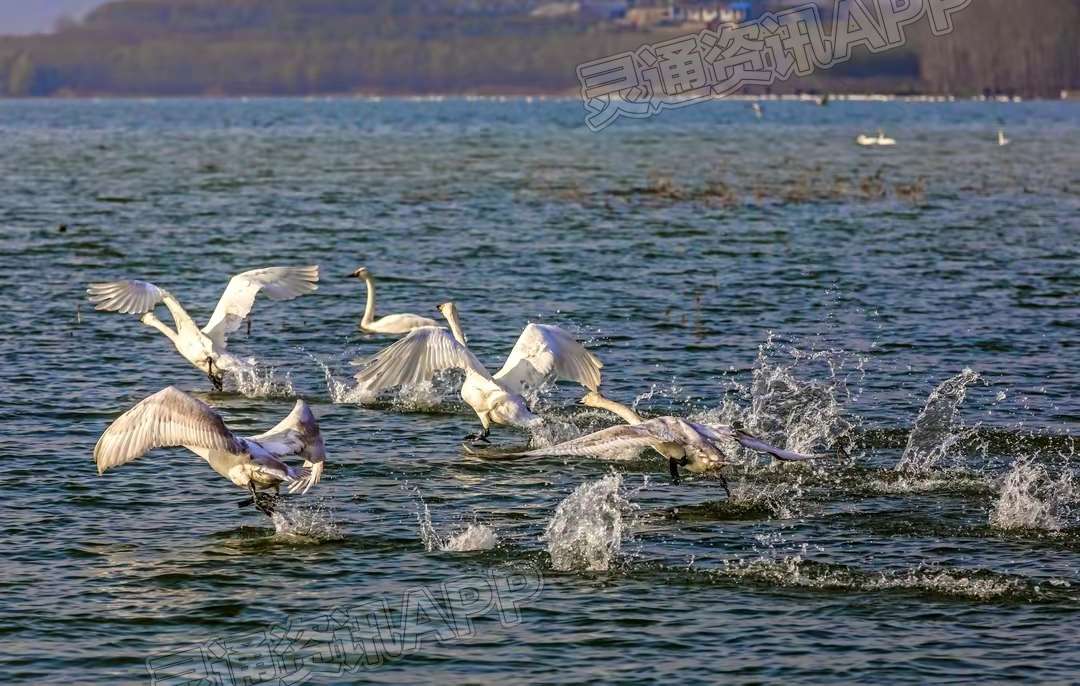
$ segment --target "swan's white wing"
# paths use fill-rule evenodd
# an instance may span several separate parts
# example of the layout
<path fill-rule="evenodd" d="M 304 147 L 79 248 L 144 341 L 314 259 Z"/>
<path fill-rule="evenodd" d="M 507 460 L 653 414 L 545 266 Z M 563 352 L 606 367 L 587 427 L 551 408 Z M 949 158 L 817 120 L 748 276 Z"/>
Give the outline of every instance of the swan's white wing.
<path fill-rule="evenodd" d="M 782 449 L 767 443 L 749 434 L 724 425 L 706 425 L 694 424 L 695 429 L 713 441 L 725 439 L 737 441 L 742 446 L 751 450 L 768 454 L 782 461 L 804 461 L 822 457 L 818 455 L 808 455 Z"/>
<path fill-rule="evenodd" d="M 663 422 L 654 419 L 635 425 L 618 425 L 551 446 L 522 453 L 527 456 L 588 456 L 611 459 L 625 458 L 636 454 L 658 442 L 666 442 L 678 439 Z"/>
<path fill-rule="evenodd" d="M 276 426 L 265 433 L 254 436 L 249 439 L 256 442 L 268 452 L 277 457 L 295 454 L 304 458 L 304 468 L 307 477 L 291 482 L 288 491 L 305 493 L 320 481 L 326 457 L 325 446 L 318 423 L 308 405 L 302 400 L 297 400 L 292 412 Z"/>
<path fill-rule="evenodd" d="M 493 376 L 504 387 L 520 395 L 539 389 L 553 380 L 573 381 L 592 391 L 597 391 L 601 382 L 602 362 L 573 338 L 570 334 L 556 326 L 531 323 L 526 326 L 502 368 Z"/>
<path fill-rule="evenodd" d="M 285 301 L 316 291 L 319 278 L 319 266 L 300 267 L 273 267 L 248 271 L 232 277 L 213 314 L 202 331 L 219 345 L 223 344 L 228 334 L 238 329 L 251 310 L 257 294 L 261 291 L 274 300 Z"/>
<path fill-rule="evenodd" d="M 398 386 L 413 384 L 431 380 L 439 371 L 456 368 L 477 373 L 488 379 L 489 374 L 467 347 L 459 343 L 445 327 L 422 327 L 414 330 L 404 337 L 367 360 L 354 360 L 353 364 L 364 367 L 355 376 L 361 387 L 373 393 Z"/>
<path fill-rule="evenodd" d="M 111 468 L 133 461 L 155 448 L 178 446 L 236 453 L 247 452 L 243 442 L 228 429 L 219 415 L 210 406 L 171 386 L 146 398 L 115 420 L 101 436 L 95 448 L 94 457 L 100 474 Z"/>
<path fill-rule="evenodd" d="M 125 280 L 113 282 L 90 284 L 87 290 L 88 299 L 95 305 L 95 310 L 120 312 L 127 314 L 142 314 L 152 311 L 163 299 L 167 295 L 166 291 L 148 282 L 137 280 Z"/>

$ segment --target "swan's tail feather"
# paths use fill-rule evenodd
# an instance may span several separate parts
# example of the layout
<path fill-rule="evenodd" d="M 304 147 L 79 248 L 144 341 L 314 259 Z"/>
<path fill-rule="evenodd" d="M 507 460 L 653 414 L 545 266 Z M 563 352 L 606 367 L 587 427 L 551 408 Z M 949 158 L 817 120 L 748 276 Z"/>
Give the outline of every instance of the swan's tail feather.
<path fill-rule="evenodd" d="M 314 463 L 306 461 L 303 468 L 292 470 L 298 474 L 288 485 L 287 491 L 292 494 L 298 493 L 305 494 L 315 485 L 320 481 L 323 468 L 325 462 L 316 462 Z"/>

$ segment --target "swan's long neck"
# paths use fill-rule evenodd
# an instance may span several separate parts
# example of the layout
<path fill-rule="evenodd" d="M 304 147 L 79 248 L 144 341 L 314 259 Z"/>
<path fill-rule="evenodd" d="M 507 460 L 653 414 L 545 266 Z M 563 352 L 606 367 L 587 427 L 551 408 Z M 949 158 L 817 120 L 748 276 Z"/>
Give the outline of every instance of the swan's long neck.
<path fill-rule="evenodd" d="M 177 344 L 178 334 L 159 320 L 156 316 L 151 313 L 145 313 L 141 319 L 142 323 L 156 329 L 170 339 L 174 344 Z"/>
<path fill-rule="evenodd" d="M 463 346 L 467 346 L 467 339 L 462 330 L 456 308 L 448 308 L 448 311 L 443 313 L 449 325 L 454 338 Z"/>
<path fill-rule="evenodd" d="M 615 414 L 631 425 L 641 424 L 642 420 L 641 417 L 629 407 L 623 404 L 608 398 L 599 395 L 598 398 L 589 403 L 594 407 L 607 410 Z"/>
<path fill-rule="evenodd" d="M 366 304 L 362 321 L 362 325 L 366 326 L 373 322 L 375 313 L 376 301 L 374 279 L 369 275 L 363 277 L 367 293 Z"/>
<path fill-rule="evenodd" d="M 193 330 L 198 330 L 198 327 L 176 298 L 170 294 L 166 293 L 162 300 L 170 312 L 178 335 L 184 335 L 186 329 Z"/>

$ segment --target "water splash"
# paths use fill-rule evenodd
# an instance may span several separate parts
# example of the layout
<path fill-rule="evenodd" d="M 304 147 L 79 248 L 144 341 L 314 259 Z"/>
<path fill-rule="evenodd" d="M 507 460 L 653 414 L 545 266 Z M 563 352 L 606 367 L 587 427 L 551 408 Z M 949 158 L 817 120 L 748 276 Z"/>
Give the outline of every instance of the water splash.
<path fill-rule="evenodd" d="M 747 478 L 740 479 L 731 487 L 731 496 L 726 503 L 735 510 L 751 511 L 764 510 L 772 518 L 784 520 L 797 518 L 803 516 L 802 499 L 804 493 L 803 476 L 799 475 L 792 480 L 775 483 L 756 483 Z"/>
<path fill-rule="evenodd" d="M 403 386 L 387 396 L 394 410 L 412 411 L 435 409 L 441 405 L 447 392 L 442 383 L 423 382 L 416 384 Z M 327 364 L 312 355 L 312 359 L 323 372 L 330 398 L 336 404 L 347 404 L 368 405 L 379 399 L 379 394 L 359 385 L 353 386 L 348 381 L 338 378 Z"/>
<path fill-rule="evenodd" d="M 417 510 L 416 514 L 420 537 L 423 544 L 427 552 L 442 549 L 444 542 L 434 527 L 432 520 L 430 509 L 418 491 L 416 492 L 417 504 Z"/>
<path fill-rule="evenodd" d="M 225 372 L 225 382 L 247 398 L 290 398 L 296 395 L 290 373 L 285 373 L 283 377 L 279 377 L 275 368 L 271 367 L 265 367 L 253 365 L 238 366 Z"/>
<path fill-rule="evenodd" d="M 546 542 L 553 568 L 560 571 L 582 570 L 589 571 L 607 571 L 618 557 L 621 550 L 623 534 L 627 524 L 624 520 L 624 511 L 631 511 L 633 506 L 620 492 L 623 478 L 617 473 L 598 480 L 581 484 L 574 492 L 559 504 L 541 539 Z"/>
<path fill-rule="evenodd" d="M 778 342 L 771 336 L 760 345 L 749 387 L 733 381 L 731 385 L 734 393 L 726 396 L 719 407 L 692 417 L 697 421 L 720 424 L 741 423 L 749 433 L 785 449 L 806 453 L 831 451 L 834 446 L 850 441 L 857 427 L 844 416 L 842 404 L 858 398 L 865 373 L 865 357 L 836 349 L 808 350 Z M 732 443 L 726 452 L 749 457 L 753 454 Z"/>
<path fill-rule="evenodd" d="M 453 552 L 464 552 L 494 549 L 498 543 L 498 536 L 492 528 L 482 524 L 471 524 L 463 531 L 450 537 L 441 548 L 441 550 Z"/>
<path fill-rule="evenodd" d="M 427 552 L 439 551 L 456 552 L 467 552 L 492 549 L 498 545 L 498 537 L 494 529 L 486 525 L 474 522 L 458 533 L 443 537 L 436 529 L 433 523 L 430 509 L 417 489 L 415 493 L 417 505 L 417 510 L 416 514 L 421 540 Z"/>
<path fill-rule="evenodd" d="M 899 591 L 984 601 L 1008 598 L 1039 598 L 1042 589 L 1022 578 L 978 570 L 954 569 L 923 565 L 912 568 L 871 572 L 840 565 L 828 565 L 806 560 L 801 553 L 777 558 L 766 557 L 726 560 L 718 573 L 721 577 L 767 584 L 773 586 L 826 590 L 866 592 Z M 1050 585 L 1060 585 L 1062 580 L 1047 580 Z"/>
<path fill-rule="evenodd" d="M 958 416 L 958 409 L 965 399 L 968 386 L 982 380 L 972 369 L 966 368 L 958 374 L 946 380 L 932 391 L 914 423 L 908 438 L 907 444 L 897 466 L 898 470 L 915 473 L 929 472 L 952 452 L 954 448 L 973 435 L 977 427 L 964 427 Z"/>
<path fill-rule="evenodd" d="M 332 510 L 320 504 L 300 506 L 279 505 L 271 517 L 278 536 L 319 541 L 343 540 L 344 536 L 334 519 Z"/>
<path fill-rule="evenodd" d="M 989 522 L 992 527 L 1000 529 L 1036 529 L 1056 531 L 1067 527 L 1073 505 L 1080 495 L 1072 472 L 1064 469 L 1056 478 L 1045 465 L 1037 464 L 1032 457 L 1017 461 L 1003 481 L 1000 495 L 989 515 Z"/>

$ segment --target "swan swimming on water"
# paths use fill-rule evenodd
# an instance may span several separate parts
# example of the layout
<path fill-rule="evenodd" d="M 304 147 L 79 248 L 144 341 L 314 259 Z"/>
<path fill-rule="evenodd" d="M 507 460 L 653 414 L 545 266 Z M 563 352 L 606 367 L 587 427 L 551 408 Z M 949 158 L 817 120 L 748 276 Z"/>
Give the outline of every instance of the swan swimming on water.
<path fill-rule="evenodd" d="M 206 460 L 213 470 L 239 487 L 247 489 L 252 496 L 240 506 L 254 504 L 263 514 L 272 515 L 279 487 L 284 483 L 290 493 L 305 493 L 320 480 L 326 457 L 324 444 L 317 421 L 304 401 L 298 400 L 290 414 L 277 425 L 265 433 L 246 438 L 238 436 L 226 427 L 220 415 L 200 400 L 170 386 L 144 399 L 113 422 L 101 436 L 95 448 L 94 457 L 99 474 L 132 461 L 159 447 L 184 447 Z M 288 455 L 297 455 L 304 458 L 303 468 L 290 467 L 279 459 Z M 258 492 L 273 488 L 276 495 Z"/>
<path fill-rule="evenodd" d="M 720 446 L 725 441 L 735 441 L 744 447 L 767 454 L 784 461 L 806 461 L 820 456 L 799 454 L 772 446 L 735 427 L 701 424 L 670 416 L 665 416 L 644 420 L 630 408 L 593 391 L 586 394 L 580 402 L 586 406 L 608 410 L 628 422 L 551 446 L 503 456 L 587 456 L 611 459 L 624 459 L 630 454 L 635 456 L 645 449 L 651 448 L 666 458 L 673 481 L 679 481 L 679 467 L 685 467 L 688 472 L 699 473 L 716 469 L 729 461 Z M 719 473 L 724 488 L 728 491 L 726 479 Z"/>
<path fill-rule="evenodd" d="M 364 368 L 354 376 L 363 392 L 373 394 L 398 386 L 429 381 L 441 370 L 459 369 L 466 372 L 460 396 L 476 413 L 482 425 L 481 433 L 467 436 L 466 440 L 486 441 L 492 424 L 529 428 L 541 421 L 529 408 L 523 395 L 540 389 L 553 380 L 574 381 L 589 390 L 597 390 L 601 382 L 601 361 L 558 326 L 530 323 L 525 327 L 502 368 L 492 376 L 468 348 L 455 305 L 447 302 L 437 308 L 449 323 L 450 331 L 443 327 L 421 327 L 366 361 L 353 361 Z"/>
<path fill-rule="evenodd" d="M 886 137 L 882 129 L 878 129 L 877 136 L 868 136 L 861 133 L 856 139 L 857 144 L 861 146 L 892 146 L 896 145 L 895 139 Z"/>
<path fill-rule="evenodd" d="M 1008 145 L 1011 141 L 1005 136 L 1003 129 L 998 129 L 998 146 L 1004 146 Z"/>
<path fill-rule="evenodd" d="M 375 319 L 376 300 L 374 279 L 366 267 L 360 267 L 351 274 L 351 276 L 363 280 L 366 286 L 367 296 L 365 309 L 362 320 L 359 326 L 364 331 L 372 333 L 393 334 L 406 334 L 415 329 L 426 326 L 437 326 L 438 324 L 435 320 L 410 313 L 392 314 Z"/>
<path fill-rule="evenodd" d="M 183 357 L 207 375 L 217 390 L 222 390 L 222 372 L 249 367 L 253 364 L 226 351 L 228 334 L 237 330 L 249 314 L 258 293 L 263 290 L 272 300 L 286 301 L 316 291 L 320 273 L 317 266 L 299 267 L 272 267 L 248 271 L 232 277 L 207 324 L 200 329 L 173 295 L 165 290 L 145 281 L 133 280 L 90 284 L 87 290 L 88 297 L 98 310 L 142 315 L 140 321 L 167 336 Z M 171 314 L 175 330 L 165 325 L 152 311 L 162 302 Z"/>

